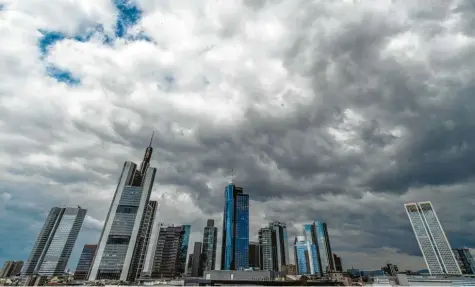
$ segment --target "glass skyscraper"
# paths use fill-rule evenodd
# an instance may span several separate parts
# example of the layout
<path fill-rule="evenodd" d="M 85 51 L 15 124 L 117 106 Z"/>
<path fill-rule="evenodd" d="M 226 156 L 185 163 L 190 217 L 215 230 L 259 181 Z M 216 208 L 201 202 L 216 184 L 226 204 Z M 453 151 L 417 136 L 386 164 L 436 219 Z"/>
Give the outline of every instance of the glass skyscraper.
<path fill-rule="evenodd" d="M 243 193 L 243 189 L 231 183 L 225 189 L 225 204 L 223 218 L 223 224 L 221 270 L 236 270 L 247 269 L 249 264 L 249 195 Z"/>
<path fill-rule="evenodd" d="M 78 208 L 60 207 L 56 207 L 52 208 L 38 237 L 28 259 L 23 268 L 21 273 L 26 276 L 36 274 L 44 276 L 50 276 L 63 275 L 87 211 L 78 206 Z"/>
<path fill-rule="evenodd" d="M 261 266 L 261 270 L 263 270 L 274 271 L 275 269 L 273 257 L 273 246 L 272 241 L 273 237 L 272 230 L 270 227 L 264 227 L 266 228 L 261 228 L 258 233 L 259 242 L 260 248 Z"/>
<path fill-rule="evenodd" d="M 299 275 L 307 275 L 309 274 L 314 275 L 320 273 L 319 266 L 317 250 L 316 245 L 303 236 L 298 236 L 295 238 L 294 245 L 295 258 L 297 273 Z"/>
<path fill-rule="evenodd" d="M 405 203 L 405 209 L 407 213 L 415 235 L 430 274 L 434 275 L 439 274 L 461 275 L 461 271 L 456 259 L 434 209 L 430 201 L 425 202 L 411 203 Z"/>
<path fill-rule="evenodd" d="M 261 256 L 261 270 L 278 271 L 282 271 L 282 267 L 290 262 L 289 261 L 288 242 L 286 224 L 281 222 L 276 221 L 274 222 L 270 222 L 268 227 L 262 228 L 259 231 L 259 241 Z"/>
<path fill-rule="evenodd" d="M 215 270 L 216 259 L 217 243 L 217 234 L 218 232 L 217 227 L 214 226 L 214 220 L 208 218 L 207 222 L 207 226 L 204 228 L 203 239 L 202 261 L 203 263 L 202 270 L 205 271 Z"/>
<path fill-rule="evenodd" d="M 92 261 L 97 247 L 97 245 L 93 245 L 87 244 L 84 246 L 74 274 L 74 279 L 77 280 L 87 280 Z"/>
<path fill-rule="evenodd" d="M 303 234 L 305 239 L 315 245 L 318 268 L 319 272 L 323 274 L 336 270 L 332 251 L 326 223 L 320 221 L 316 221 L 311 224 L 305 224 L 303 227 Z"/>
<path fill-rule="evenodd" d="M 454 254 L 456 259 L 463 274 L 475 274 L 475 261 L 472 256 L 469 249 L 453 249 Z"/>
<path fill-rule="evenodd" d="M 150 167 L 150 162 L 153 150 L 151 146 L 152 139 L 146 150 L 142 163 L 139 168 L 135 163 L 129 161 L 125 162 L 118 183 L 99 241 L 96 253 L 89 276 L 89 280 L 104 279 L 128 281 L 134 281 L 137 274 L 138 263 L 143 256 L 142 252 L 147 248 L 143 248 L 144 240 L 143 235 L 149 227 L 144 219 L 147 213 L 151 210 L 149 206 L 149 200 L 155 177 L 156 169 Z"/>

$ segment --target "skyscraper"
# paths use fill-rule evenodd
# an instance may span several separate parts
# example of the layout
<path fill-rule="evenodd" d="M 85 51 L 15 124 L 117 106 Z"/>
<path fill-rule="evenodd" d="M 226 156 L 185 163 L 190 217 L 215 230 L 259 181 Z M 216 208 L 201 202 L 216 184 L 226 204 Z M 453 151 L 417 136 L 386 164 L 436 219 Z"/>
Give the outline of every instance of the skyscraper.
<path fill-rule="evenodd" d="M 194 245 L 192 261 L 192 269 L 191 276 L 194 277 L 200 277 L 203 275 L 202 264 L 202 243 L 200 242 L 195 242 Z"/>
<path fill-rule="evenodd" d="M 317 258 L 318 270 L 323 274 L 336 270 L 335 265 L 329 237 L 326 223 L 318 221 L 313 222 L 315 223 L 309 224 L 305 224 L 303 227 L 303 233 L 305 240 L 310 242 L 315 245 L 317 250 L 316 254 Z"/>
<path fill-rule="evenodd" d="M 405 203 L 405 209 L 407 213 L 415 235 L 430 274 L 443 274 L 460 275 L 461 271 L 453 253 L 449 243 L 430 200 L 425 202 L 411 203 Z"/>
<path fill-rule="evenodd" d="M 298 276 L 299 275 L 304 275 L 309 274 L 313 275 L 321 273 L 319 269 L 318 255 L 316 245 L 309 240 L 303 236 L 296 236 L 294 243 L 294 247 L 296 266 Z"/>
<path fill-rule="evenodd" d="M 339 272 L 343 272 L 341 257 L 340 258 L 337 254 L 333 253 L 333 258 L 335 265 L 335 271 Z"/>
<path fill-rule="evenodd" d="M 94 255 L 96 251 L 97 245 L 86 244 L 84 246 L 79 260 L 74 274 L 74 279 L 77 280 L 87 280 L 92 261 L 93 261 Z"/>
<path fill-rule="evenodd" d="M 273 256 L 274 258 L 273 249 L 273 241 L 272 243 L 273 235 L 273 231 L 270 227 L 260 228 L 258 235 L 260 248 L 260 252 L 261 270 L 275 271 Z"/>
<path fill-rule="evenodd" d="M 202 259 L 203 265 L 202 269 L 205 271 L 215 270 L 216 259 L 217 237 L 218 230 L 214 225 L 214 220 L 208 218 L 206 227 L 204 229 L 203 238 L 203 242 Z"/>
<path fill-rule="evenodd" d="M 288 241 L 286 224 L 282 222 L 275 221 L 268 224 L 272 231 L 272 237 L 273 235 L 272 241 L 274 268 L 275 271 L 282 271 L 282 266 L 289 264 L 289 258 Z"/>
<path fill-rule="evenodd" d="M 0 278 L 7 278 L 19 275 L 23 266 L 24 262 L 22 261 L 5 261 L 4 264 L 3 268 L 0 271 Z"/>
<path fill-rule="evenodd" d="M 475 274 L 475 262 L 471 254 L 469 249 L 453 249 L 454 254 L 456 259 L 463 274 Z"/>
<path fill-rule="evenodd" d="M 315 225 L 317 241 L 316 244 L 318 248 L 318 253 L 320 257 L 319 259 L 321 267 L 320 270 L 324 273 L 335 271 L 335 266 L 333 258 L 333 254 L 331 248 L 330 241 L 327 229 L 327 226 L 325 222 L 315 221 L 314 225 Z"/>
<path fill-rule="evenodd" d="M 55 207 L 50 210 L 42 229 L 38 237 L 27 261 L 24 265 L 21 273 L 25 276 L 36 274 L 47 276 L 63 275 L 87 211 L 81 208 Z"/>
<path fill-rule="evenodd" d="M 250 242 L 249 245 L 249 268 L 257 269 L 261 269 L 261 250 L 259 242 Z"/>
<path fill-rule="evenodd" d="M 118 183 L 99 241 L 95 258 L 94 259 L 89 277 L 90 282 L 97 279 L 106 279 L 128 281 L 132 281 L 135 279 L 140 259 L 142 255 L 144 242 L 142 235 L 148 227 L 144 218 L 149 208 L 149 200 L 155 177 L 156 169 L 150 167 L 150 162 L 153 150 L 151 146 L 152 138 L 149 145 L 146 150 L 143 160 L 139 168 L 135 163 L 129 161 L 125 162 Z"/>
<path fill-rule="evenodd" d="M 152 253 L 147 250 L 147 258 L 145 262 L 142 277 L 161 278 L 174 278 L 185 273 L 185 267 L 186 261 L 183 265 L 181 259 L 183 252 L 183 246 L 188 247 L 188 243 L 189 237 L 190 225 L 170 226 L 160 224 L 158 236 L 155 245 L 150 244 L 148 248 L 153 248 L 156 250 Z M 186 256 L 188 250 L 186 248 L 185 255 Z M 153 257 L 148 257 L 150 253 Z"/>
<path fill-rule="evenodd" d="M 243 189 L 231 183 L 225 189 L 225 204 L 223 218 L 223 224 L 221 270 L 234 270 L 247 269 L 249 262 L 249 195 L 243 193 Z"/>

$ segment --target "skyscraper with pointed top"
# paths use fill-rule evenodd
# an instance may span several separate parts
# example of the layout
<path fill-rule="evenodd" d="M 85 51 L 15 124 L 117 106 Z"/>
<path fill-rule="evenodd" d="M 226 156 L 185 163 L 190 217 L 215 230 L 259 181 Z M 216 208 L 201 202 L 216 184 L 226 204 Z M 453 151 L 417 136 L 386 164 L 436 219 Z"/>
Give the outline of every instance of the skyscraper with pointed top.
<path fill-rule="evenodd" d="M 143 160 L 138 169 L 136 164 L 130 161 L 126 161 L 121 172 L 116 190 L 106 218 L 89 275 L 89 281 L 104 279 L 130 281 L 134 281 L 137 275 L 141 260 L 146 250 L 146 239 L 149 229 L 151 213 L 154 213 L 155 209 L 149 201 L 153 185 L 156 172 L 156 168 L 150 167 L 150 162 L 153 151 L 152 145 L 153 133 L 149 145 L 146 149 Z"/>

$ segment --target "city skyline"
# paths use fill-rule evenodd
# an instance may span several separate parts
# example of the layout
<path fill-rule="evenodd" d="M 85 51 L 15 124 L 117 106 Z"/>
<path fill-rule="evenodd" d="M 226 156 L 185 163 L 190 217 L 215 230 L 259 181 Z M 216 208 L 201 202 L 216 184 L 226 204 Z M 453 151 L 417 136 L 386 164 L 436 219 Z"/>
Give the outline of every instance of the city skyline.
<path fill-rule="evenodd" d="M 67 267 L 74 271 L 84 244 L 97 244 L 125 161 L 130 159 L 139 165 L 151 134 L 155 130 L 153 166 L 158 169 L 149 200 L 156 201 L 163 223 L 191 225 L 190 244 L 201 241 L 206 220 L 215 219 L 215 226 L 222 229 L 223 193 L 231 169 L 236 171 L 235 183 L 250 195 L 250 240 L 257 241 L 258 230 L 272 221 L 286 222 L 289 241 L 299 234 L 301 226 L 317 219 L 327 223 L 333 252 L 342 257 L 343 266 L 373 269 L 386 265 L 382 257 L 403 269 L 422 269 L 426 268 L 403 204 L 431 200 L 453 248 L 475 248 L 473 193 L 475 183 L 473 121 L 475 69 L 475 36 L 470 25 L 474 9 L 468 0 L 446 0 L 429 6 L 413 1 L 342 1 L 209 1 L 204 4 L 193 1 L 62 1 L 22 1 L 0 0 L 0 31 L 8 43 L 0 48 L 0 264 L 8 260 L 26 261 L 51 207 L 80 206 L 88 210 Z M 216 265 L 221 261 L 221 242 L 219 234 Z"/>

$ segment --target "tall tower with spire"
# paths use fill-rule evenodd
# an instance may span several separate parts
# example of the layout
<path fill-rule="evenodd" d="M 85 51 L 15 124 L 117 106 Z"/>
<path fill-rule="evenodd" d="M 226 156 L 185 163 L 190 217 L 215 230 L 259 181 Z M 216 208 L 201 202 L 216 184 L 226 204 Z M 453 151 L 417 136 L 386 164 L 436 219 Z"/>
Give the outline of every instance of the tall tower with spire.
<path fill-rule="evenodd" d="M 128 281 L 134 281 L 139 267 L 140 258 L 143 258 L 143 253 L 146 248 L 144 245 L 147 241 L 145 237 L 149 226 L 150 213 L 154 211 L 152 207 L 153 203 L 149 201 L 153 185 L 156 172 L 156 168 L 150 167 L 150 162 L 153 150 L 152 146 L 153 134 L 149 145 L 146 149 L 143 160 L 139 168 L 136 164 L 130 161 L 126 161 L 123 166 L 115 193 L 112 200 L 99 241 L 94 260 L 89 275 L 89 281 L 104 279 Z"/>

